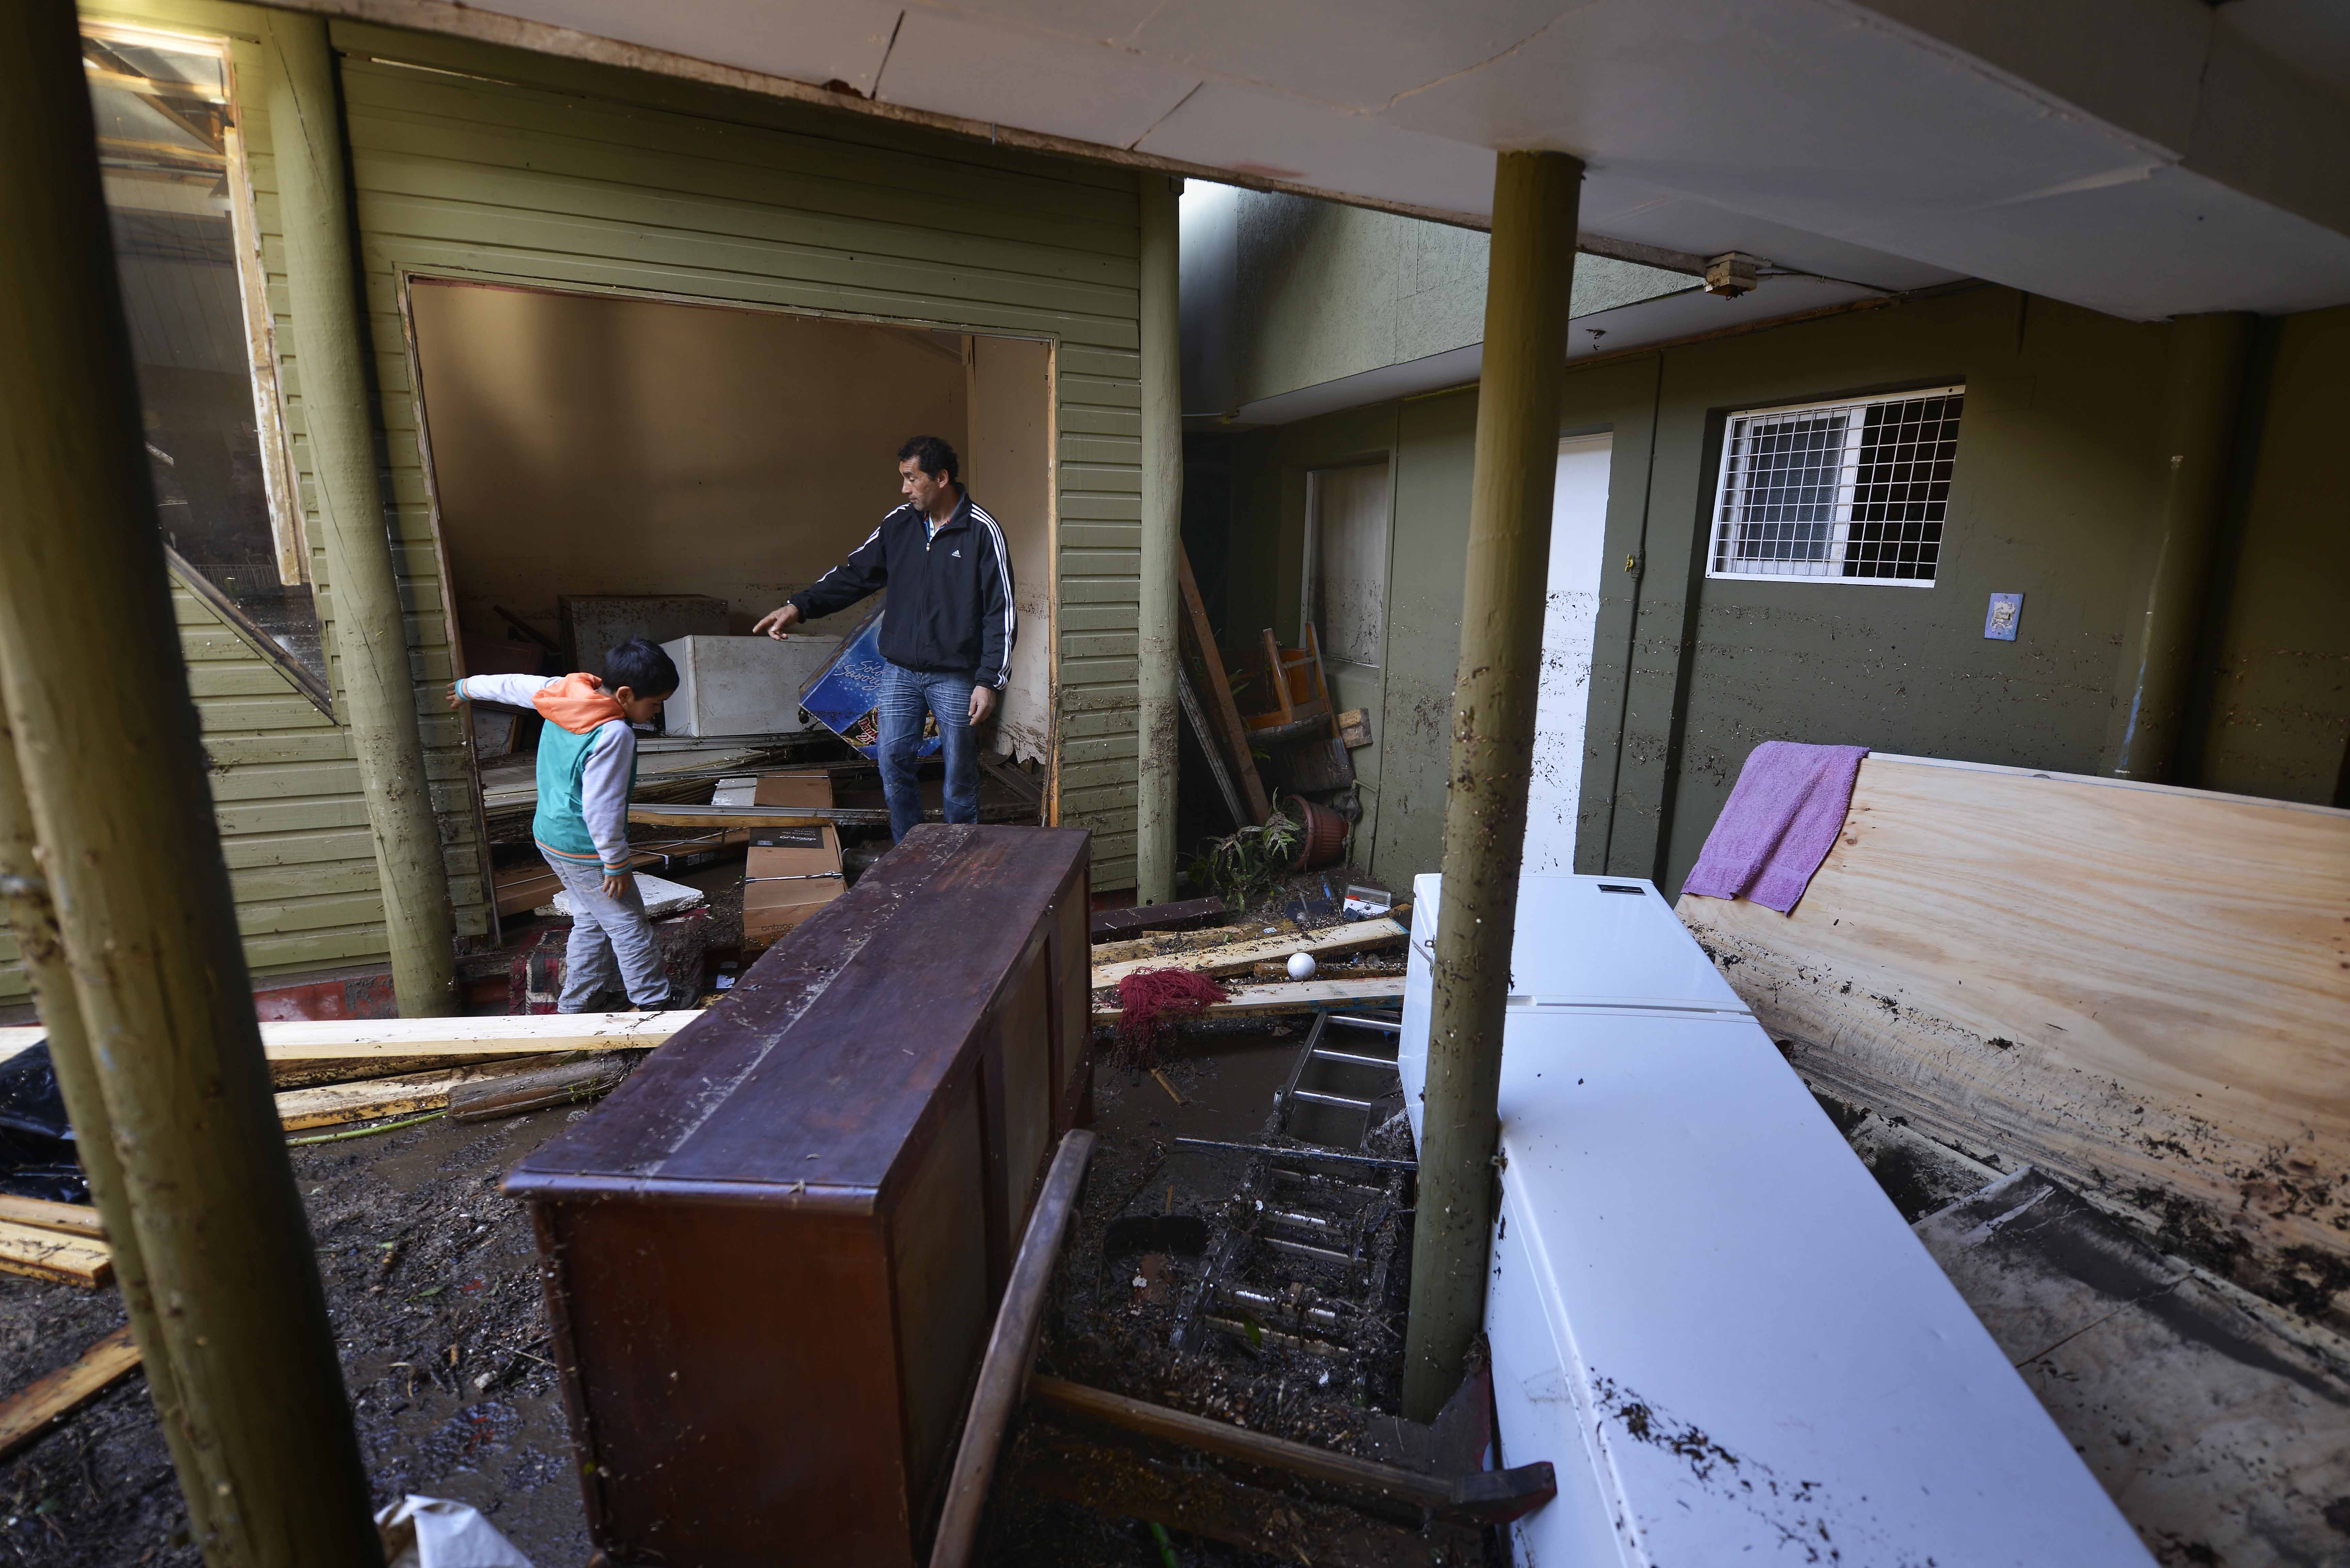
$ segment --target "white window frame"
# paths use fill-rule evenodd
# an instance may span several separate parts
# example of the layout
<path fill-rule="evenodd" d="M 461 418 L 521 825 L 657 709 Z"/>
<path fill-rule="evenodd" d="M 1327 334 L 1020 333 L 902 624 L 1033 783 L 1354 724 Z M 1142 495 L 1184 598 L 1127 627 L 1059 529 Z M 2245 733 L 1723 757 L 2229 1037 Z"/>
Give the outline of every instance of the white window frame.
<path fill-rule="evenodd" d="M 1732 462 L 1746 421 L 1776 420 L 1819 410 L 1861 410 L 1872 406 L 1939 397 L 1964 397 L 1966 388 L 1962 383 L 1858 397 L 1845 397 L 1731 410 L 1725 421 L 1707 549 L 1706 576 L 1709 579 L 1900 587 L 1931 589 L 1939 578 L 1940 553 L 1938 545 L 1935 576 L 1923 577 L 1844 575 L 1865 417 L 1847 421 L 1826 549 L 1814 572 L 1745 569 L 1721 564 L 1736 558 L 1728 550 L 1740 522 L 1731 507 L 1743 502 L 1747 472 Z"/>

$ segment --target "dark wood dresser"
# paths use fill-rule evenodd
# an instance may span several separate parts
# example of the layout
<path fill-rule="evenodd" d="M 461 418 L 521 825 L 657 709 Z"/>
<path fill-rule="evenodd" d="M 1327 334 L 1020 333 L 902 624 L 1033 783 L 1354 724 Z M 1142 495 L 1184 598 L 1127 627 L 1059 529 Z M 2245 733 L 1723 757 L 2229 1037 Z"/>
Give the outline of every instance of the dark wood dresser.
<path fill-rule="evenodd" d="M 1062 1131 L 1089 1115 L 1087 835 L 1082 830 L 926 825 L 755 964 L 725 1002 L 673 1037 L 594 1113 L 515 1166 L 504 1189 L 532 1205 L 554 1334 L 594 1541 L 613 1568 L 772 1568 L 779 1563 L 911 1565 L 926 1552 L 967 1395 L 1042 1168 Z"/>

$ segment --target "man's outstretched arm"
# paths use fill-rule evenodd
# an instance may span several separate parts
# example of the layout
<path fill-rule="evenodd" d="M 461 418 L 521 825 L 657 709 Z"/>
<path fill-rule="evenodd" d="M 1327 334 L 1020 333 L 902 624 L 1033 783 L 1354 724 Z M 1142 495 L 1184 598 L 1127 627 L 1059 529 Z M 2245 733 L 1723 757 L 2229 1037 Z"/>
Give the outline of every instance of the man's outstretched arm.
<path fill-rule="evenodd" d="M 837 613 L 887 586 L 888 564 L 881 529 L 877 528 L 844 562 L 754 624 L 754 634 L 782 639 L 791 625 Z"/>

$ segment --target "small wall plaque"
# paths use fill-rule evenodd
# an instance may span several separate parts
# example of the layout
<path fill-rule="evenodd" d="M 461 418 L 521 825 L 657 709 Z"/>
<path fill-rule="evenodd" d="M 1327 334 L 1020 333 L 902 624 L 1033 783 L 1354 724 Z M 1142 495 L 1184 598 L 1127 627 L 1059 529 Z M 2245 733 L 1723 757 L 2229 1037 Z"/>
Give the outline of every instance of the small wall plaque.
<path fill-rule="evenodd" d="M 2012 641 L 2016 639 L 2023 597 L 2022 593 L 1991 593 L 1983 634 L 1986 639 Z"/>

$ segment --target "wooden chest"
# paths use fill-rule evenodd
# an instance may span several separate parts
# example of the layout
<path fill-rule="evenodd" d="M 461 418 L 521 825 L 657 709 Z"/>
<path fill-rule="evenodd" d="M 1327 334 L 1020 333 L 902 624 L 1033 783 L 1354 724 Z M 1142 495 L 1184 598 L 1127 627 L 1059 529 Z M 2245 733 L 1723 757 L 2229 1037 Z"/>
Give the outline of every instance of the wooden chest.
<path fill-rule="evenodd" d="M 1038 1177 L 1060 1133 L 1088 1114 L 1088 835 L 1074 829 L 926 826 L 754 965 L 724 1003 L 673 1037 L 594 1114 L 518 1164 L 504 1189 L 530 1202 L 593 1539 L 614 1568 L 764 1568 L 782 1563 L 910 1565 L 925 1553 L 966 1399 Z"/>

